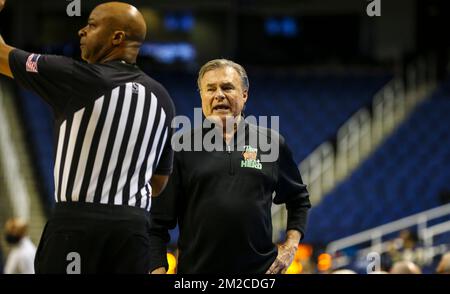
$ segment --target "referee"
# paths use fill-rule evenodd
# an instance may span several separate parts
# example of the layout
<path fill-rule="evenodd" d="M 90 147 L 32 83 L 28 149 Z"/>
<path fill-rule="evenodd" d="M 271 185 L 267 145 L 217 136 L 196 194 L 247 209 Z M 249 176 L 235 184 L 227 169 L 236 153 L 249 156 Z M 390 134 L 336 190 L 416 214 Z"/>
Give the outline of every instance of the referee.
<path fill-rule="evenodd" d="M 86 26 L 79 31 L 82 58 L 87 64 L 64 57 L 29 53 L 6 45 L 0 36 L 0 73 L 16 80 L 20 85 L 33 91 L 43 98 L 52 108 L 56 119 L 55 161 L 54 174 L 56 205 L 52 216 L 46 225 L 36 254 L 35 265 L 36 273 L 149 273 L 149 255 L 148 216 L 151 205 L 151 197 L 159 194 L 164 188 L 171 172 L 173 156 L 170 144 L 171 133 L 170 124 L 174 114 L 173 102 L 164 87 L 142 72 L 135 64 L 140 47 L 146 37 L 146 25 L 142 14 L 134 7 L 125 3 L 112 2 L 98 5 L 90 15 Z M 0 0 L 0 11 L 6 3 Z"/>

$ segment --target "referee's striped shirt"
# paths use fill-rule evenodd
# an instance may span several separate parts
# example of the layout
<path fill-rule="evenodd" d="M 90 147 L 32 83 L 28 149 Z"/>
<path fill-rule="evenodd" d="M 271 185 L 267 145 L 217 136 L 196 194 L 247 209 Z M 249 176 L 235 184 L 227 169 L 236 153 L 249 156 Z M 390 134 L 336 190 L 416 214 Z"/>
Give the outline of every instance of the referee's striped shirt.
<path fill-rule="evenodd" d="M 64 57 L 44 55 L 33 55 L 16 49 L 10 53 L 10 65 L 15 79 L 24 86 L 36 92 L 52 106 L 56 117 L 56 151 L 54 171 L 55 193 L 55 202 L 82 202 L 134 206 L 150 211 L 152 190 L 150 180 L 153 174 L 167 175 L 171 173 L 173 156 L 170 145 L 171 131 L 170 124 L 174 114 L 173 104 L 166 90 L 158 83 L 146 75 L 135 66 L 116 61 L 94 65 L 77 62 Z"/>

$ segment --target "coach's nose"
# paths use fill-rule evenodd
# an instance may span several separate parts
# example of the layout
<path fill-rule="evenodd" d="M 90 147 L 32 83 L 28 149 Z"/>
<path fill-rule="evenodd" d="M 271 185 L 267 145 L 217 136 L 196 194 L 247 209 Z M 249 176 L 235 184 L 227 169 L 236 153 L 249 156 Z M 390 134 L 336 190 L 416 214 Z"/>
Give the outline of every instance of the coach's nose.
<path fill-rule="evenodd" d="M 214 94 L 214 98 L 217 100 L 221 101 L 225 99 L 225 95 L 222 89 L 219 88 Z"/>

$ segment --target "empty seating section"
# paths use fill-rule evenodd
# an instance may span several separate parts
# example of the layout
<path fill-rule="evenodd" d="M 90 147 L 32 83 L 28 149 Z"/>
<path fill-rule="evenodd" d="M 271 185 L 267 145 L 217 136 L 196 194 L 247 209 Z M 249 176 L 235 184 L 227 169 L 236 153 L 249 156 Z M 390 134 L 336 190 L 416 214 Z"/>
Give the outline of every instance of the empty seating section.
<path fill-rule="evenodd" d="M 305 241 L 320 244 L 325 244 L 331 241 L 435 207 L 443 204 L 439 196 L 443 191 L 450 191 L 450 82 L 446 82 L 433 95 L 430 99 L 418 106 L 412 114 L 350 177 L 325 196 L 323 201 L 311 211 L 309 222 L 309 230 Z M 435 237 L 436 241 L 450 243 L 449 234 Z M 441 221 L 450 220 L 448 216 Z"/>

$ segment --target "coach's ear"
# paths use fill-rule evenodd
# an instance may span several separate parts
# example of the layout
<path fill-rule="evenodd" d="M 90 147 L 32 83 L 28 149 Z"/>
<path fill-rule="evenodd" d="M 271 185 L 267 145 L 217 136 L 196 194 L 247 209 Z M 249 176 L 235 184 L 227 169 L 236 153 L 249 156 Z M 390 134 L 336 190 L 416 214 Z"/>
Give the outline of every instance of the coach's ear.
<path fill-rule="evenodd" d="M 113 45 L 116 46 L 120 45 L 121 43 L 125 41 L 125 39 L 126 35 L 124 31 L 115 31 L 113 35 L 112 42 Z"/>
<path fill-rule="evenodd" d="M 155 175 L 157 174 L 153 175 L 150 181 L 151 186 L 152 190 L 152 197 L 156 197 L 156 196 L 160 195 L 166 186 L 169 178 L 169 176 L 165 175 Z"/>

